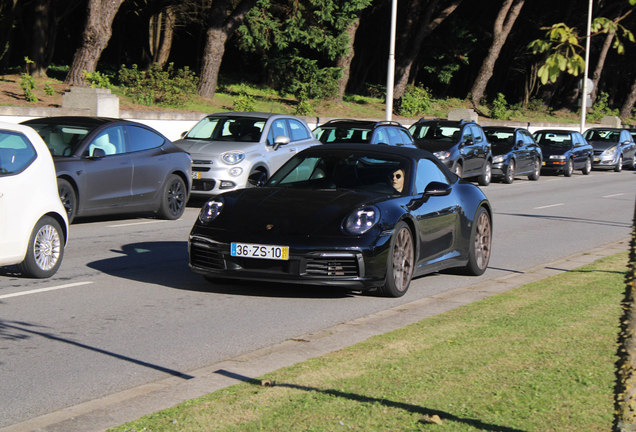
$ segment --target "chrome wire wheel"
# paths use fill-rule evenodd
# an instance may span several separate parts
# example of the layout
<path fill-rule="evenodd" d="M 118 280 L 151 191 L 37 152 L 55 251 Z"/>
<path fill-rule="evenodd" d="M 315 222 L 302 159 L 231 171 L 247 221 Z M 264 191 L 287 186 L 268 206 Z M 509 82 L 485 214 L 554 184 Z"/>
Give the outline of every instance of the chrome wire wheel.
<path fill-rule="evenodd" d="M 397 235 L 393 250 L 393 273 L 395 288 L 400 292 L 405 292 L 408 288 L 412 277 L 413 271 L 414 250 L 412 237 L 407 227 L 402 227 Z"/>
<path fill-rule="evenodd" d="M 61 255 L 62 242 L 58 231 L 52 225 L 45 225 L 40 228 L 35 236 L 33 246 L 34 259 L 37 266 L 44 271 L 48 271 L 55 267 Z"/>
<path fill-rule="evenodd" d="M 490 219 L 488 213 L 484 211 L 485 212 L 481 212 L 476 222 L 476 227 L 474 241 L 474 249 L 476 264 L 479 270 L 485 271 L 488 264 L 491 252 L 492 233 Z"/>

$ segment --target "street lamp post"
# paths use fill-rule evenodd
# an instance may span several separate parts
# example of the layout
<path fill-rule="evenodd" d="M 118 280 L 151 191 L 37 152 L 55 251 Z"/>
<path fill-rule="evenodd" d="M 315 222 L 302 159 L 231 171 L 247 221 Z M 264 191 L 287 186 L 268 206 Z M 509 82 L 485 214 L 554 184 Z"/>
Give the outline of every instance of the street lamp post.
<path fill-rule="evenodd" d="M 391 22 L 390 45 L 387 76 L 386 93 L 386 120 L 392 120 L 393 100 L 394 77 L 395 73 L 395 51 L 397 8 L 397 0 L 392 0 Z"/>
<path fill-rule="evenodd" d="M 584 74 L 581 95 L 581 109 L 580 132 L 582 134 L 585 128 L 586 110 L 586 106 L 588 90 L 588 79 L 590 42 L 591 34 L 592 12 L 593 0 L 589 0 L 588 14 L 587 33 L 586 41 L 585 58 Z"/>

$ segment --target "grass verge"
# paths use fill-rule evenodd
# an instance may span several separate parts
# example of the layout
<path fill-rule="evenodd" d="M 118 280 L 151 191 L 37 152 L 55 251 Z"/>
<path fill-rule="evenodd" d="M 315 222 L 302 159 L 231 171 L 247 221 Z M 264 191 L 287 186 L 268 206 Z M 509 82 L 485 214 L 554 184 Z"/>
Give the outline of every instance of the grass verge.
<path fill-rule="evenodd" d="M 250 382 L 239 384 L 115 428 L 110 432 L 163 431 L 446 431 L 496 431 L 515 432 L 538 431 L 606 431 L 612 428 L 614 365 L 620 308 L 628 255 L 621 253 L 567 273 L 545 279 L 421 321 L 408 327 L 369 339 L 363 343 L 271 373 Z"/>

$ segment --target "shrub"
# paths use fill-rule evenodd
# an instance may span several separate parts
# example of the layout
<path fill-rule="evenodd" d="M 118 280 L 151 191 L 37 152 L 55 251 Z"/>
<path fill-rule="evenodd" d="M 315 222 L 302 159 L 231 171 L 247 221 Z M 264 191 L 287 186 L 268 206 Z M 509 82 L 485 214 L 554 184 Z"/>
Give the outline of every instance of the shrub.
<path fill-rule="evenodd" d="M 44 85 L 44 89 L 43 89 L 46 95 L 51 96 L 55 95 L 54 94 L 54 91 L 52 87 L 51 87 L 49 83 L 47 83 Z"/>
<path fill-rule="evenodd" d="M 335 96 L 339 90 L 338 82 L 342 73 L 340 68 L 320 68 L 315 60 L 308 59 L 297 55 L 291 55 L 281 58 L 273 59 L 270 63 L 273 70 L 273 74 L 276 78 L 276 83 L 282 92 L 292 95 L 297 99 L 301 101 L 308 99 L 319 99 L 324 100 L 329 99 Z"/>
<path fill-rule="evenodd" d="M 310 115 L 313 111 L 313 109 L 309 101 L 305 100 L 301 100 L 298 104 L 294 112 L 295 115 L 301 116 L 305 116 Z"/>
<path fill-rule="evenodd" d="M 20 85 L 24 93 L 25 100 L 29 102 L 37 102 L 38 100 L 33 91 L 35 87 L 35 79 L 30 75 L 26 73 L 22 73 L 20 77 Z"/>
<path fill-rule="evenodd" d="M 174 63 L 170 63 L 166 71 L 162 70 L 156 62 L 146 71 L 140 71 L 135 64 L 130 70 L 123 65 L 119 71 L 119 80 L 124 94 L 130 96 L 138 103 L 148 105 L 154 104 L 178 107 L 185 105 L 189 95 L 195 94 L 198 80 L 194 73 L 190 71 L 188 67 L 174 71 Z"/>
<path fill-rule="evenodd" d="M 601 119 L 606 116 L 618 116 L 620 110 L 616 109 L 610 109 L 608 103 L 609 96 L 606 92 L 601 92 L 597 97 L 595 102 L 585 116 L 587 121 L 595 122 L 600 122 Z"/>
<path fill-rule="evenodd" d="M 493 103 L 492 107 L 490 111 L 491 117 L 498 120 L 509 120 L 511 116 L 510 110 L 508 109 L 508 105 L 505 99 L 505 97 L 502 93 L 498 93 L 497 97 Z"/>
<path fill-rule="evenodd" d="M 430 109 L 431 105 L 431 97 L 428 90 L 419 86 L 407 85 L 399 107 L 399 115 L 406 117 L 411 117 L 420 116 Z"/>
<path fill-rule="evenodd" d="M 251 96 L 245 93 L 239 95 L 234 102 L 234 111 L 249 112 L 255 111 L 255 99 Z"/>
<path fill-rule="evenodd" d="M 90 88 L 98 88 L 109 89 L 114 88 L 110 81 L 110 77 L 108 75 L 101 73 L 97 71 L 93 72 L 84 71 L 82 71 L 84 78 L 88 83 Z"/>

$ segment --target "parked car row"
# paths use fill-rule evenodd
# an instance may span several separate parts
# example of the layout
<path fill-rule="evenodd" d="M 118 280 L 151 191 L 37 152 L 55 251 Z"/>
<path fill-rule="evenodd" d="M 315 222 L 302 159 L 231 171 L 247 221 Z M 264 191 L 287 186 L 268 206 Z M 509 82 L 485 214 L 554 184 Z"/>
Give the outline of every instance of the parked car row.
<path fill-rule="evenodd" d="M 526 128 L 483 127 L 472 121 L 422 118 L 408 129 L 395 121 L 332 120 L 311 130 L 305 121 L 291 115 L 231 112 L 207 115 L 174 143 L 147 125 L 125 120 L 93 117 L 55 117 L 27 120 L 21 125 L 0 124 L 0 243 L 3 251 L 0 266 L 16 264 L 26 277 L 50 277 L 60 267 L 69 225 L 76 217 L 134 212 L 153 212 L 162 219 L 181 218 L 190 195 L 207 198 L 189 241 L 192 270 L 209 278 L 252 278 L 304 283 L 338 284 L 377 289 L 388 296 L 404 295 L 413 276 L 450 267 L 463 267 L 469 274 L 481 274 L 487 267 L 491 246 L 492 223 L 489 202 L 480 190 L 462 179 L 476 179 L 480 186 L 487 186 L 493 178 L 511 184 L 518 175 L 537 181 L 542 171 L 553 171 L 569 176 L 578 168 L 586 175 L 594 168 L 633 169 L 636 164 L 634 138 L 626 129 L 592 128 L 584 136 L 575 131 L 543 130 L 531 134 Z M 48 198 L 26 200 L 23 190 L 36 190 Z M 429 232 L 417 221 L 435 219 L 436 232 Z M 459 214 L 475 215 L 473 219 L 455 221 Z M 29 218 L 18 218 L 22 211 L 29 213 Z M 458 201 L 465 207 L 457 211 Z"/>

